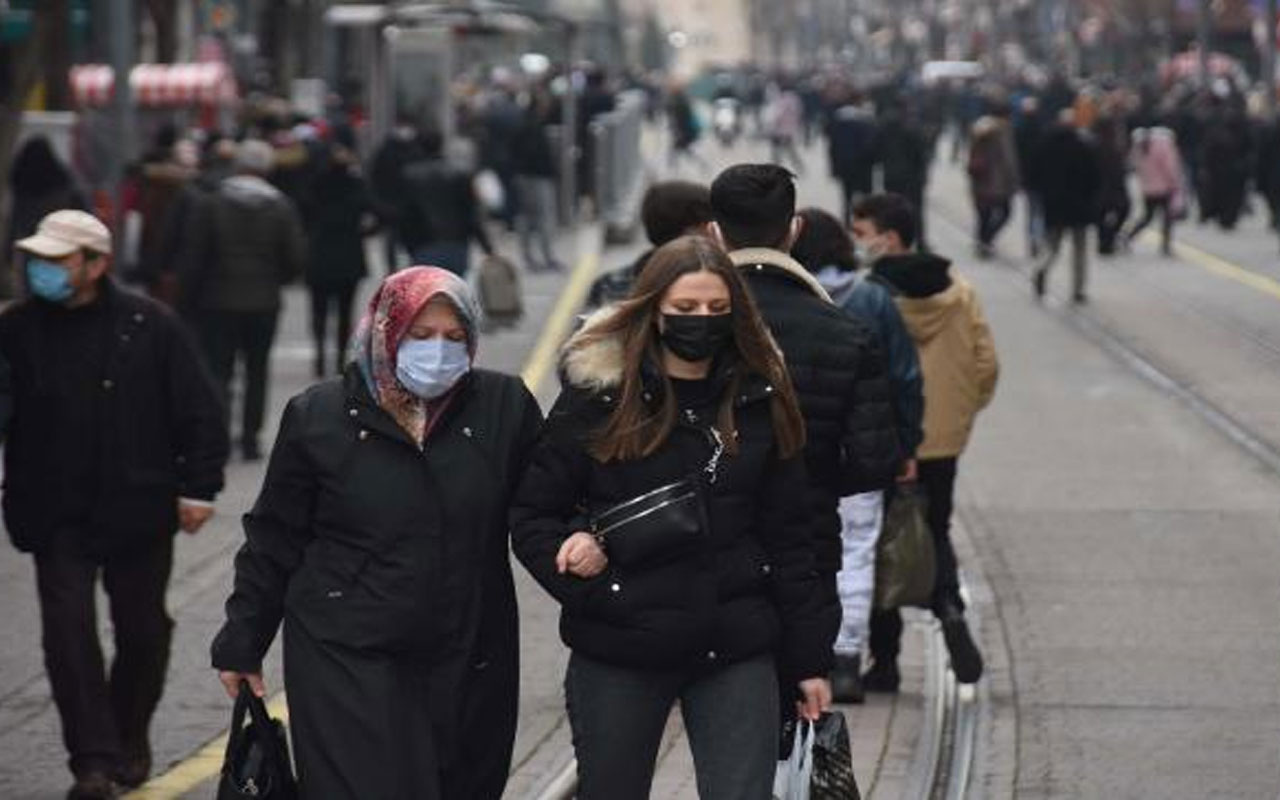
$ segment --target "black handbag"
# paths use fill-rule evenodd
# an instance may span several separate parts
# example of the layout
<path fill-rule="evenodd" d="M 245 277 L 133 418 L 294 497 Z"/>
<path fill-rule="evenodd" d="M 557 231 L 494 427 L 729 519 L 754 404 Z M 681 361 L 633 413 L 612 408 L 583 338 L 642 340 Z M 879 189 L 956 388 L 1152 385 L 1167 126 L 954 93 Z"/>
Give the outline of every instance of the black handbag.
<path fill-rule="evenodd" d="M 285 727 L 281 721 L 271 718 L 262 699 L 255 696 L 246 681 L 242 681 L 236 701 L 216 800 L 243 800 L 247 798 L 258 800 L 298 800 L 298 790 L 292 769 Z M 250 718 L 249 725 L 245 725 L 246 713 Z"/>
<path fill-rule="evenodd" d="M 705 509 L 703 483 L 713 484 L 724 449 L 722 437 L 714 427 L 709 431 L 715 445 L 714 452 L 703 472 L 706 477 L 698 476 L 668 484 L 608 508 L 592 517 L 590 529 L 612 564 L 624 569 L 633 569 L 638 566 L 649 566 L 679 557 L 702 543 L 709 529 Z"/>

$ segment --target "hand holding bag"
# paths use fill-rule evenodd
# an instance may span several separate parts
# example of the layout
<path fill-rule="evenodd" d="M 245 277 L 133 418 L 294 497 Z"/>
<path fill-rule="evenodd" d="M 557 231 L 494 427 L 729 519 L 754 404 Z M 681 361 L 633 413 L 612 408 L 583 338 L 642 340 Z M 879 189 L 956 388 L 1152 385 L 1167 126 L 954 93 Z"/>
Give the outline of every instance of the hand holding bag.
<path fill-rule="evenodd" d="M 216 800 L 297 800 L 299 795 L 296 781 L 293 775 L 286 733 L 283 723 L 270 717 L 263 701 L 254 694 L 245 680 L 241 682 L 235 706 Z M 251 718 L 248 725 L 244 725 L 246 713 Z"/>
<path fill-rule="evenodd" d="M 849 733 L 843 713 L 824 712 L 816 724 L 802 719 L 792 727 L 788 725 L 793 741 L 789 758 L 779 762 L 773 789 L 773 800 L 860 800 L 861 796 L 853 770 Z"/>
<path fill-rule="evenodd" d="M 936 556 L 932 535 L 925 516 L 927 501 L 915 485 L 906 483 L 897 488 L 889 504 L 876 550 L 875 579 L 875 608 L 886 609 L 912 606 L 931 607 L 936 576 Z"/>

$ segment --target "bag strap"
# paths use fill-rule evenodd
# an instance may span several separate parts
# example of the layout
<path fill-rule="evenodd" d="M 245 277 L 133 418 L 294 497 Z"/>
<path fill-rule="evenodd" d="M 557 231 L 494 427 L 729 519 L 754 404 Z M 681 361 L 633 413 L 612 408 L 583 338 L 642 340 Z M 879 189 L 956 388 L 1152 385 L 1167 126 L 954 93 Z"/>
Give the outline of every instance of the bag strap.
<path fill-rule="evenodd" d="M 232 720 L 228 735 L 224 758 L 224 764 L 230 762 L 234 752 L 236 743 L 246 735 L 244 725 L 245 715 L 250 712 L 249 705 L 249 698 L 253 696 L 248 681 L 241 679 L 239 689 L 233 708 Z"/>

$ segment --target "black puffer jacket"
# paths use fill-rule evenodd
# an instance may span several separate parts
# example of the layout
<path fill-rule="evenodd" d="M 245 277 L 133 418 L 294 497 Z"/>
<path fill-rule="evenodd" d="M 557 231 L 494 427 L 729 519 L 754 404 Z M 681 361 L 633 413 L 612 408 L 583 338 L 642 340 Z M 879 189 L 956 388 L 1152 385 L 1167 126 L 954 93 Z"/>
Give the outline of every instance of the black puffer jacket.
<path fill-rule="evenodd" d="M 512 534 L 515 553 L 543 587 L 562 604 L 561 634 L 567 646 L 591 658 L 632 668 L 661 669 L 732 663 L 769 651 L 778 651 L 783 673 L 794 680 L 827 674 L 840 614 L 829 575 L 822 579 L 815 570 L 806 507 L 794 499 L 803 495 L 805 476 L 802 459 L 781 460 L 775 448 L 770 410 L 771 388 L 759 380 L 742 380 L 736 411 L 739 453 L 722 459 L 715 482 L 708 487 L 709 546 L 665 564 L 629 572 L 612 563 L 606 573 L 589 581 L 556 572 L 555 556 L 563 541 L 596 513 L 704 469 L 714 450 L 709 429 L 722 390 L 709 393 L 707 402 L 681 409 L 681 423 L 657 453 L 637 461 L 601 463 L 588 454 L 585 443 L 612 413 L 622 369 L 620 347 L 596 346 L 570 355 L 562 370 L 569 383 L 552 410 L 512 508 Z M 649 382 L 648 401 L 658 404 L 665 382 L 655 374 Z M 722 374 L 715 385 L 727 388 L 729 376 Z"/>
<path fill-rule="evenodd" d="M 0 317 L 0 356 L 11 366 L 12 410 L 5 453 L 4 515 L 7 529 L 17 549 L 40 553 L 61 526 L 83 529 L 88 538 L 80 543 L 93 555 L 108 555 L 151 546 L 178 531 L 177 504 L 179 497 L 211 501 L 222 488 L 229 443 L 221 405 L 215 387 L 189 334 L 167 308 L 104 279 L 95 307 L 69 310 L 33 298 L 11 307 Z M 77 488 L 71 476 L 78 476 L 87 483 Z"/>
<path fill-rule="evenodd" d="M 746 248 L 730 255 L 744 273 L 757 303 L 783 353 L 804 414 L 807 430 L 806 461 L 809 473 L 811 513 L 817 518 L 816 543 L 819 568 L 833 574 L 840 570 L 842 549 L 837 509 L 838 497 L 889 487 L 904 459 L 897 435 L 886 353 L 871 326 L 834 306 L 819 283 L 805 269 L 780 251 Z"/>

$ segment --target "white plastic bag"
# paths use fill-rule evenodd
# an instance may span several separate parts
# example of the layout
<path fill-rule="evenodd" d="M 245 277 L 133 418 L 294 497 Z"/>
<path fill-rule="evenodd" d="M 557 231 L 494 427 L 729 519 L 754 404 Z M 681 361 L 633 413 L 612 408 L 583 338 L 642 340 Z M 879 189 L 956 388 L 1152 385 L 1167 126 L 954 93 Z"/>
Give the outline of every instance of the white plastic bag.
<path fill-rule="evenodd" d="M 773 800 L 809 800 L 813 765 L 814 729 L 812 724 L 806 720 L 801 720 L 797 724 L 790 756 L 786 761 L 780 761 L 776 770 L 773 792 Z"/>
<path fill-rule="evenodd" d="M 475 175 L 474 182 L 475 191 L 486 211 L 492 214 L 500 213 L 504 209 L 506 201 L 505 191 L 499 176 L 492 170 L 487 169 L 479 172 Z"/>

